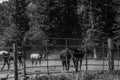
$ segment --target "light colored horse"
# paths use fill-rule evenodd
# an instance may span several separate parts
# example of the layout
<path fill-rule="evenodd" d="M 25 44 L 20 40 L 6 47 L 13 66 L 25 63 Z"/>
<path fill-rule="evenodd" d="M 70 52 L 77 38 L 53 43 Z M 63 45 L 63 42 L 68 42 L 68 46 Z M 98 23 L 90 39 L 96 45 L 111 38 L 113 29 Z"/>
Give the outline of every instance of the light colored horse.
<path fill-rule="evenodd" d="M 0 51 L 0 55 L 2 58 L 4 62 L 2 68 L 1 69 L 2 71 L 6 64 L 8 67 L 8 71 L 10 67 L 10 62 L 11 58 L 10 57 L 10 53 L 7 51 Z"/>
<path fill-rule="evenodd" d="M 0 56 L 4 54 L 8 54 L 8 51 L 0 51 Z"/>
<path fill-rule="evenodd" d="M 36 53 L 32 53 L 30 56 L 31 62 L 33 67 L 34 62 L 36 67 L 37 65 L 38 61 L 40 65 L 41 63 L 42 54 Z"/>

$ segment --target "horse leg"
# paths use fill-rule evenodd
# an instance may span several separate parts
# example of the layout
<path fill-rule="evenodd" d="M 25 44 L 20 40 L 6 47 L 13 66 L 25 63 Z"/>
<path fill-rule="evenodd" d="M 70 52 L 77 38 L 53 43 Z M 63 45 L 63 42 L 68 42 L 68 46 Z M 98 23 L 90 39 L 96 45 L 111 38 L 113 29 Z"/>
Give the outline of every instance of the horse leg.
<path fill-rule="evenodd" d="M 82 59 L 80 59 L 80 70 L 81 72 L 82 60 Z"/>
<path fill-rule="evenodd" d="M 76 69 L 75 64 L 75 60 L 73 59 L 74 66 Z"/>
<path fill-rule="evenodd" d="M 67 71 L 69 71 L 70 61 L 69 59 L 67 62 Z"/>
<path fill-rule="evenodd" d="M 78 61 L 76 59 L 75 64 L 76 72 L 78 72 Z"/>
<path fill-rule="evenodd" d="M 19 68 L 21 65 L 21 60 L 19 58 Z"/>
<path fill-rule="evenodd" d="M 62 60 L 63 72 L 64 70 L 64 65 L 65 67 L 64 63 L 64 60 Z"/>
<path fill-rule="evenodd" d="M 64 67 L 66 71 L 67 69 L 67 64 L 65 60 Z"/>
<path fill-rule="evenodd" d="M 18 58 L 18 67 L 20 67 L 20 62 Z"/>
<path fill-rule="evenodd" d="M 2 71 L 4 67 L 5 67 L 6 63 L 5 61 L 1 69 Z"/>
<path fill-rule="evenodd" d="M 21 62 L 19 62 L 19 68 L 21 66 Z"/>
<path fill-rule="evenodd" d="M 22 68 L 24 65 L 24 63 L 25 59 L 23 58 L 21 58 L 21 62 Z"/>
<path fill-rule="evenodd" d="M 11 69 L 10 68 L 10 62 L 7 62 L 8 68 L 7 70 Z"/>
<path fill-rule="evenodd" d="M 64 64 L 63 66 L 63 72 L 64 70 Z"/>
<path fill-rule="evenodd" d="M 76 60 L 76 72 L 78 72 L 78 60 Z"/>
<path fill-rule="evenodd" d="M 12 61 L 10 60 L 9 59 L 8 64 L 10 70 L 11 64 L 10 62 Z"/>
<path fill-rule="evenodd" d="M 66 66 L 65 61 L 63 61 L 63 70 L 65 70 Z"/>
<path fill-rule="evenodd" d="M 66 71 L 68 71 L 68 59 L 66 59 L 65 62 Z"/>
<path fill-rule="evenodd" d="M 31 59 L 32 66 L 33 68 L 33 65 L 34 61 L 32 60 Z"/>
<path fill-rule="evenodd" d="M 37 59 L 35 62 L 35 66 L 37 66 L 37 61 L 38 63 Z"/>
<path fill-rule="evenodd" d="M 39 63 L 41 66 L 41 60 L 40 58 Z"/>
<path fill-rule="evenodd" d="M 64 61 L 64 70 L 68 71 L 67 70 L 67 63 L 65 59 Z"/>
<path fill-rule="evenodd" d="M 19 61 L 19 67 L 22 66 L 23 68 L 23 62 L 21 58 Z"/>
<path fill-rule="evenodd" d="M 68 60 L 66 60 L 66 71 L 68 71 Z"/>
<path fill-rule="evenodd" d="M 24 65 L 24 61 L 22 61 L 22 68 Z"/>
<path fill-rule="evenodd" d="M 76 60 L 74 57 L 73 61 L 75 68 L 76 73 L 78 70 L 77 66 L 78 66 L 77 58 Z"/>

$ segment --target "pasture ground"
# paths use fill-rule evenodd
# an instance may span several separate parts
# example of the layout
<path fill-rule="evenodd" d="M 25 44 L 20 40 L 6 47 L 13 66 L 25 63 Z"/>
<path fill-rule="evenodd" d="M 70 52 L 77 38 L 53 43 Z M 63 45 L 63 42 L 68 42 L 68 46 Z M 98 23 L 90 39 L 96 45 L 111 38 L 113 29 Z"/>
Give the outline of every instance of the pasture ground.
<path fill-rule="evenodd" d="M 100 71 L 90 71 L 86 72 L 82 71 L 84 72 L 74 73 L 69 73 L 65 74 L 67 73 L 62 74 L 52 75 L 45 75 L 39 76 L 35 79 L 32 80 L 120 80 L 120 71 L 116 71 L 111 73 Z"/>
<path fill-rule="evenodd" d="M 37 75 L 37 71 L 38 72 L 42 74 L 43 73 L 47 73 L 47 68 L 49 71 L 49 72 L 53 72 L 53 74 L 60 73 L 58 74 L 63 74 L 67 72 L 63 71 L 61 60 L 57 61 L 48 61 L 49 65 L 48 63 L 49 67 L 48 68 L 46 67 L 47 65 L 47 61 L 42 61 L 41 65 L 39 64 L 38 63 L 37 67 L 32 67 L 31 62 L 30 61 L 26 61 L 26 68 L 27 66 L 26 70 L 29 75 L 35 74 L 36 73 Z M 103 65 L 103 60 L 88 60 L 88 71 L 93 71 L 91 72 L 98 71 L 102 71 L 104 69 L 106 72 L 108 69 L 108 60 L 104 61 L 104 68 Z M 1 71 L 0 72 L 0 77 L 1 77 L 8 74 L 13 77 L 14 76 L 13 72 L 14 73 L 13 69 L 14 71 L 14 66 L 12 63 L 10 70 L 11 71 L 5 71 L 7 70 Z M 118 61 L 116 61 L 118 60 L 114 61 L 116 66 L 115 66 L 115 70 L 120 70 L 120 66 L 117 66 L 118 65 Z M 85 61 L 86 60 L 83 60 L 82 71 L 85 71 L 86 70 Z M 72 70 L 74 74 L 74 69 L 75 71 L 72 60 L 71 62 L 71 66 L 72 65 L 70 68 L 70 73 Z M 23 71 L 22 67 L 20 67 L 19 74 L 23 73 Z M 0 65 L 0 67 L 1 69 L 2 65 Z M 0 64 L 2 63 L 4 62 L 0 62 Z M 90 64 L 92 65 L 89 65 Z"/>
<path fill-rule="evenodd" d="M 40 65 L 39 63 L 36 68 L 35 65 L 33 68 L 31 62 L 32 61 L 26 61 L 26 65 L 27 69 L 26 67 L 27 74 L 28 74 L 32 76 L 38 74 L 36 73 L 40 73 L 40 75 L 44 75 L 41 73 L 47 73 L 49 70 L 50 74 L 52 72 L 55 76 L 55 74 L 60 75 L 60 76 L 64 74 L 68 74 L 72 76 L 76 76 L 74 74 L 75 69 L 73 65 L 73 61 L 71 60 L 70 72 L 71 72 L 73 73 L 68 73 L 64 71 L 63 72 L 62 64 L 61 60 L 56 60 L 52 61 L 54 60 L 50 60 L 47 62 L 44 58 L 43 60 Z M 88 71 L 92 71 L 89 73 L 92 73 L 98 71 L 104 71 L 102 70 L 108 71 L 108 60 L 103 60 L 105 61 L 101 60 L 89 59 L 88 62 Z M 7 71 L 5 66 L 5 70 L 1 71 L 0 69 L 0 74 L 0 78 L 3 77 L 8 74 L 11 76 L 9 77 L 14 77 L 14 66 L 12 63 L 11 66 L 10 71 Z M 117 59 L 116 61 L 115 59 L 114 64 L 115 70 L 120 70 L 120 65 L 117 64 L 120 64 Z M 82 65 L 82 70 L 83 72 L 86 71 L 86 65 L 85 67 L 86 61 L 87 60 L 83 60 Z M 51 55 L 47 58 L 52 59 L 59 59 L 59 56 L 57 55 Z M 23 74 L 23 67 L 20 67 L 19 70 L 19 72 L 18 72 L 20 76 Z M 0 68 L 1 69 L 3 62 L 1 60 L 0 64 Z M 62 79 L 65 80 L 75 80 L 73 79 Z M 13 78 L 8 79 L 11 80 L 13 80 Z M 81 74 L 82 73 L 78 74 L 80 76 Z M 46 66 L 48 65 L 49 67 Z M 51 80 L 53 79 L 48 79 Z M 99 79 L 94 79 L 97 80 Z M 104 63 L 104 67 L 103 65 Z M 41 78 L 40 80 L 42 80 Z M 53 80 L 55 80 L 54 78 Z M 103 80 L 102 78 L 101 80 Z M 115 80 L 114 78 L 113 80 Z M 119 78 L 118 80 L 120 80 Z"/>

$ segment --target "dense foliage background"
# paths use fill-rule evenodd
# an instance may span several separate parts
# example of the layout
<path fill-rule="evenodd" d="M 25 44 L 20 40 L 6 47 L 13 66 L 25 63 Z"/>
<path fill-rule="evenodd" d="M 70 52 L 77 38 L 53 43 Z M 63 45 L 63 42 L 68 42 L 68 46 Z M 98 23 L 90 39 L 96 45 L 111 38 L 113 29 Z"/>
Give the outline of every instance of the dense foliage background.
<path fill-rule="evenodd" d="M 45 44 L 45 39 L 49 39 L 50 37 L 61 38 L 78 38 L 84 41 L 81 42 L 87 42 L 87 45 L 91 45 L 93 46 L 97 44 L 101 41 L 105 41 L 109 38 L 113 38 L 114 40 L 119 42 L 120 38 L 120 23 L 119 25 L 120 17 L 120 10 L 119 1 L 117 0 L 17 0 L 9 0 L 0 4 L 0 47 L 10 46 L 13 39 L 15 40 L 19 40 L 17 45 L 22 45 L 22 44 L 30 41 L 30 39 L 40 41 L 36 43 L 43 44 Z M 57 43 L 61 44 L 63 42 L 59 41 L 55 41 L 49 40 L 49 42 L 53 43 Z"/>

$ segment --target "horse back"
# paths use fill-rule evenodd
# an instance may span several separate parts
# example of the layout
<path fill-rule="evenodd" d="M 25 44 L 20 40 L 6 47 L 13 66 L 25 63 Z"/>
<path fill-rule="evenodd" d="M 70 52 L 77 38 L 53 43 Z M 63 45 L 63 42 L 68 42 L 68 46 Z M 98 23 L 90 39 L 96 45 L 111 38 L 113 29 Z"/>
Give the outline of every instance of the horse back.
<path fill-rule="evenodd" d="M 79 51 L 81 50 L 77 51 L 79 50 L 75 51 L 73 54 L 73 57 L 79 58 L 83 58 L 84 56 L 84 51 Z"/>
<path fill-rule="evenodd" d="M 30 57 L 32 59 L 40 59 L 41 57 L 41 55 L 39 54 L 31 54 Z"/>

